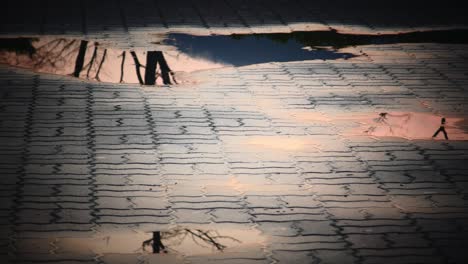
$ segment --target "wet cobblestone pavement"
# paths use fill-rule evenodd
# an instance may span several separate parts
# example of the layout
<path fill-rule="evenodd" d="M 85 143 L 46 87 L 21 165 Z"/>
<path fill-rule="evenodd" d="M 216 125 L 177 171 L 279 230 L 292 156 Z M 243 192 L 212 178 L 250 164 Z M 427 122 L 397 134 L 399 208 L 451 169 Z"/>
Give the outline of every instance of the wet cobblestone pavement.
<path fill-rule="evenodd" d="M 463 263 L 467 257 L 468 214 L 467 123 L 468 44 L 400 44 L 366 45 L 340 49 L 358 55 L 348 59 L 276 62 L 196 72 L 194 76 L 199 82 L 190 84 L 151 86 L 97 83 L 0 66 L 0 215 L 0 260 L 15 263 L 335 263 Z M 433 115 L 459 121 L 446 128 L 451 140 L 430 139 L 439 124 L 428 123 L 417 138 L 377 136 L 363 132 L 380 112 Z M 110 35 L 123 43 L 129 31 Z M 160 232 L 165 246 L 154 248 Z M 152 239 L 153 248 L 142 243 Z M 162 254 L 152 254 L 155 250 L 168 251 Z"/>

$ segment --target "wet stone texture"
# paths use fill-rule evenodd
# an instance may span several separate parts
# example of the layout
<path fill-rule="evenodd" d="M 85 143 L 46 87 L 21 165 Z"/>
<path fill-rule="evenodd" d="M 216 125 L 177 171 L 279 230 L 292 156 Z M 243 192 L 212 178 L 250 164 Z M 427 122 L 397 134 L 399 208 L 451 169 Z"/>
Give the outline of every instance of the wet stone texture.
<path fill-rule="evenodd" d="M 149 86 L 86 83 L 69 77 L 38 75 L 5 67 L 1 69 L 1 125 L 2 251 L 5 258 L 19 262 L 36 262 L 133 263 L 146 262 L 235 263 L 460 263 L 466 257 L 463 246 L 466 241 L 467 224 L 466 171 L 466 141 L 435 139 L 410 140 L 397 137 L 373 137 L 363 133 L 348 133 L 359 121 L 346 117 L 346 113 L 371 113 L 377 117 L 380 111 L 419 112 L 466 116 L 466 67 L 466 45 L 399 44 L 384 46 L 366 46 L 358 48 L 365 56 L 340 61 L 275 63 L 222 69 L 198 73 L 206 81 L 197 85 Z M 221 253 L 210 244 L 199 251 L 195 246 L 174 245 L 165 241 L 164 232 L 176 228 L 209 230 L 228 237 L 228 246 Z M 143 251 L 142 244 L 156 231 L 162 231 L 163 243 L 170 244 L 167 254 L 151 255 L 150 244 Z"/>
<path fill-rule="evenodd" d="M 467 257 L 468 213 L 467 124 L 468 44 L 409 43 L 347 47 L 339 51 L 355 54 L 353 58 L 267 63 L 197 72 L 194 76 L 201 82 L 193 84 L 142 86 L 135 84 L 106 84 L 0 66 L 0 259 L 5 263 L 296 263 L 463 263 Z M 86 0 L 83 14 L 70 7 L 70 15 L 77 20 L 62 29 L 61 17 L 43 15 L 42 22 L 28 28 L 34 34 L 59 31 L 63 34 L 114 39 L 123 46 L 147 45 L 135 35 L 147 27 L 191 31 L 184 26 L 200 23 L 199 28 L 212 33 L 221 18 L 207 6 L 213 4 L 231 19 L 220 30 L 244 31 L 267 30 L 260 25 L 276 21 L 277 27 L 302 26 L 297 20 L 308 18 L 314 9 L 297 0 L 297 15 L 290 19 L 276 4 L 267 9 L 260 8 L 262 1 L 252 1 L 254 7 L 232 11 L 230 6 L 240 1 L 197 1 L 186 9 L 168 8 L 155 18 L 149 10 L 143 15 L 125 1 L 99 6 L 106 9 L 106 17 L 93 14 Z M 405 131 L 407 123 L 424 114 L 432 117 L 419 132 Z M 440 126 L 438 118 L 446 116 L 449 140 L 430 137 Z M 260 14 L 271 19 L 256 22 L 251 10 L 271 10 Z M 136 1 L 152 9 L 163 1 Z M 388 112 L 388 119 L 382 121 L 378 115 Z M 324 23 L 315 26 L 330 26 L 324 14 Z M 361 26 L 347 28 L 359 32 Z M 378 24 L 368 30 L 379 30 Z"/>

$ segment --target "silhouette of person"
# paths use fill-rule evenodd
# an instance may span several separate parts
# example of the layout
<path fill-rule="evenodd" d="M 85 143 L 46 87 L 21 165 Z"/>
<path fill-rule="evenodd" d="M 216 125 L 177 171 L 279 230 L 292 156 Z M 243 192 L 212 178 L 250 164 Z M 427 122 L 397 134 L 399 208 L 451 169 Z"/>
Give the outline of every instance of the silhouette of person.
<path fill-rule="evenodd" d="M 437 135 L 441 132 L 443 132 L 444 135 L 446 140 L 448 140 L 448 136 L 446 131 L 445 128 L 446 119 L 444 118 L 441 119 L 441 124 L 439 128 L 434 134 L 432 137 L 433 138 L 437 137 Z"/>

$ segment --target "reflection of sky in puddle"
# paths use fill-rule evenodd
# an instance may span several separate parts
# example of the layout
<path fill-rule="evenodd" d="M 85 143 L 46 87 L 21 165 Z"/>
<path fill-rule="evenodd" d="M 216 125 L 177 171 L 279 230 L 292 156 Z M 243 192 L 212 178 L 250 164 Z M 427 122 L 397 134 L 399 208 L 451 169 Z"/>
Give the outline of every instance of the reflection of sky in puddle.
<path fill-rule="evenodd" d="M 175 46 L 184 53 L 197 58 L 202 58 L 219 63 L 237 66 L 241 66 L 255 64 L 270 62 L 281 62 L 311 60 L 325 60 L 344 59 L 353 57 L 355 55 L 348 53 L 342 53 L 332 50 L 325 49 L 321 50 L 308 50 L 304 45 L 294 38 L 284 38 L 282 39 L 268 38 L 268 36 L 279 35 L 283 35 L 287 36 L 289 34 L 273 34 L 245 35 L 237 38 L 233 36 L 195 36 L 183 34 L 170 34 L 166 42 Z"/>
<path fill-rule="evenodd" d="M 213 61 L 236 66 L 240 66 L 270 62 L 302 61 L 307 60 L 332 60 L 353 58 L 358 55 L 340 51 L 340 49 L 352 46 L 400 43 L 467 43 L 466 30 L 439 30 L 420 32 L 411 32 L 395 34 L 343 34 L 331 29 L 321 31 L 299 31 L 287 33 L 243 34 L 224 36 L 197 36 L 182 34 L 170 34 L 165 42 L 175 46 L 181 51 L 194 57 L 207 59 Z"/>

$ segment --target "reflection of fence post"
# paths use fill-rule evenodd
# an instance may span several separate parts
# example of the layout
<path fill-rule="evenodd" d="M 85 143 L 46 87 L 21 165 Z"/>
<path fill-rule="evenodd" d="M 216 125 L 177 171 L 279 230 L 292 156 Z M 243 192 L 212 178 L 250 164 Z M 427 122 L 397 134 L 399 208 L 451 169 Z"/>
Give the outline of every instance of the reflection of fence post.
<path fill-rule="evenodd" d="M 79 77 L 80 72 L 82 71 L 85 57 L 88 41 L 82 40 L 80 44 L 79 52 L 76 59 L 74 72 L 73 75 L 75 77 Z"/>
<path fill-rule="evenodd" d="M 145 84 L 148 85 L 154 85 L 156 82 L 156 66 L 158 59 L 158 51 L 148 51 L 147 54 L 146 62 L 145 77 Z"/>

